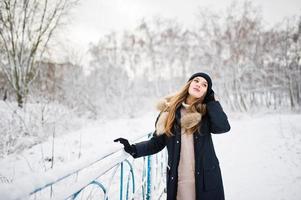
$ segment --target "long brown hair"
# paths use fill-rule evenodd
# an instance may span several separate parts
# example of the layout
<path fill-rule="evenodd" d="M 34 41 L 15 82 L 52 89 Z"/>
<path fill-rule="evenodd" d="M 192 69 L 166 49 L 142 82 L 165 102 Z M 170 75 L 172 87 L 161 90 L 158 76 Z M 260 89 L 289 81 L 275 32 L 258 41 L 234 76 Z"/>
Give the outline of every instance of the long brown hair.
<path fill-rule="evenodd" d="M 188 91 L 190 84 L 193 80 L 189 80 L 174 96 L 171 97 L 168 106 L 163 110 L 168 112 L 166 123 L 165 121 L 164 131 L 167 136 L 171 136 L 174 134 L 171 132 L 174 124 L 175 118 L 175 114 L 178 107 L 185 101 L 189 94 Z M 195 100 L 189 107 L 188 112 L 198 112 L 202 114 L 202 115 L 206 113 L 206 108 L 205 104 L 202 104 L 204 97 Z M 198 126 L 198 124 L 193 127 L 192 127 L 186 131 L 188 131 L 188 133 L 193 133 L 197 130 Z"/>

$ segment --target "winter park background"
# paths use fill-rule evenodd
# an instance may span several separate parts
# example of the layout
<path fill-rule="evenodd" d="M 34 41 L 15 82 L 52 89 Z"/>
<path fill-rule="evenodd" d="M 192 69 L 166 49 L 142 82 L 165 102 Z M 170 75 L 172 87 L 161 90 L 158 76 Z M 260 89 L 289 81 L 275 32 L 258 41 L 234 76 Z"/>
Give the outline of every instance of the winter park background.
<path fill-rule="evenodd" d="M 297 1 L 254 2 L 250 1 L 213 1 L 207 4 L 191 0 L 186 2 L 170 1 L 160 4 L 156 1 L 141 0 L 117 1 L 76 1 L 72 0 L 34 1 L 2 0 L 0 4 L 0 148 L 0 199 L 8 199 L 12 193 L 21 193 L 31 185 L 35 185 L 44 174 L 54 171 L 53 176 L 66 173 L 80 164 L 96 159 L 100 154 L 115 149 L 121 149 L 121 145 L 112 142 L 114 138 L 123 137 L 133 140 L 139 136 L 153 131 L 156 117 L 158 113 L 155 108 L 156 102 L 161 98 L 175 91 L 184 84 L 192 73 L 202 71 L 209 73 L 213 81 L 213 88 L 229 119 L 232 131 L 219 135 L 213 135 L 213 140 L 222 171 L 226 200 L 301 200 L 301 194 L 301 32 L 301 3 Z M 116 182 L 111 192 L 114 199 L 118 199 L 118 186 Z M 103 195 L 94 191 L 95 198 Z M 23 185 L 14 185 L 22 180 Z M 64 169 L 59 172 L 55 169 Z"/>

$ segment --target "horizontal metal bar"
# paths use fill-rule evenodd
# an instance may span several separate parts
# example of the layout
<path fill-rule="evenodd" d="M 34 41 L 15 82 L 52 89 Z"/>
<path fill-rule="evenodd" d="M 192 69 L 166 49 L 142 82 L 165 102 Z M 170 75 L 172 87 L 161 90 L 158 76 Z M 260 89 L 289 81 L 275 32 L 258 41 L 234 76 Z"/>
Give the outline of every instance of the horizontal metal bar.
<path fill-rule="evenodd" d="M 0 187 L 0 193 L 4 195 L 7 200 L 14 199 L 22 199 L 34 194 L 42 190 L 63 180 L 89 167 L 102 160 L 119 152 L 122 152 L 123 148 L 119 147 L 117 148 L 111 148 L 106 151 L 101 155 L 93 159 L 90 158 L 85 160 L 81 160 L 68 165 L 68 167 L 63 167 L 52 170 L 47 172 L 41 173 L 34 173 L 20 178 L 11 185 L 4 185 Z M 119 159 L 115 160 L 115 162 L 100 171 L 98 175 L 106 172 L 115 166 L 119 163 L 125 160 L 129 155 L 124 153 Z M 87 185 L 93 180 L 98 177 L 93 176 L 93 179 L 87 183 L 87 182 L 80 187 L 77 183 L 74 187 L 74 193 L 80 190 L 82 187 Z M 140 140 L 140 139 L 148 137 L 149 133 L 148 134 L 144 134 L 135 138 L 134 141 Z M 17 191 L 19 190 L 15 188 L 22 188 L 22 191 Z M 28 180 L 34 180 L 33 182 L 29 182 Z M 66 196 L 70 196 L 65 193 Z M 23 184 L 26 183 L 26 186 Z"/>

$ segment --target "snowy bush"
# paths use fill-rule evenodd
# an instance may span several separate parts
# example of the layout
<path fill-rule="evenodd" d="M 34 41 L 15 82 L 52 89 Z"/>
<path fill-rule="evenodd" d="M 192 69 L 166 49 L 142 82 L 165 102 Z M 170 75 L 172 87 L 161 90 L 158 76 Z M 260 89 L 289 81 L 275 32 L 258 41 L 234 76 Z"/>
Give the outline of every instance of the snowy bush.
<path fill-rule="evenodd" d="M 20 151 L 24 149 L 32 146 L 44 140 L 50 136 L 54 136 L 61 135 L 71 130 L 79 128 L 83 123 L 80 118 L 77 117 L 73 111 L 64 106 L 55 103 L 41 102 L 33 104 L 25 104 L 23 108 L 18 107 L 17 102 L 7 103 L 0 101 L 0 111 L 1 115 L 0 126 L 1 139 L 0 144 L 0 158 L 8 154 Z"/>

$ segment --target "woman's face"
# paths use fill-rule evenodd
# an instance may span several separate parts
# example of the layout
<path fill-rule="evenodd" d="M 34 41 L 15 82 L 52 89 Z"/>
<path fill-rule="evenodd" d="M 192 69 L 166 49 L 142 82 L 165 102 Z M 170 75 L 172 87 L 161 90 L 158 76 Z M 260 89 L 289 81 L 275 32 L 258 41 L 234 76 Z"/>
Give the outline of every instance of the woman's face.
<path fill-rule="evenodd" d="M 206 80 L 202 77 L 195 77 L 190 84 L 188 91 L 189 95 L 195 98 L 200 98 L 206 95 L 207 87 L 208 89 L 208 84 Z"/>

